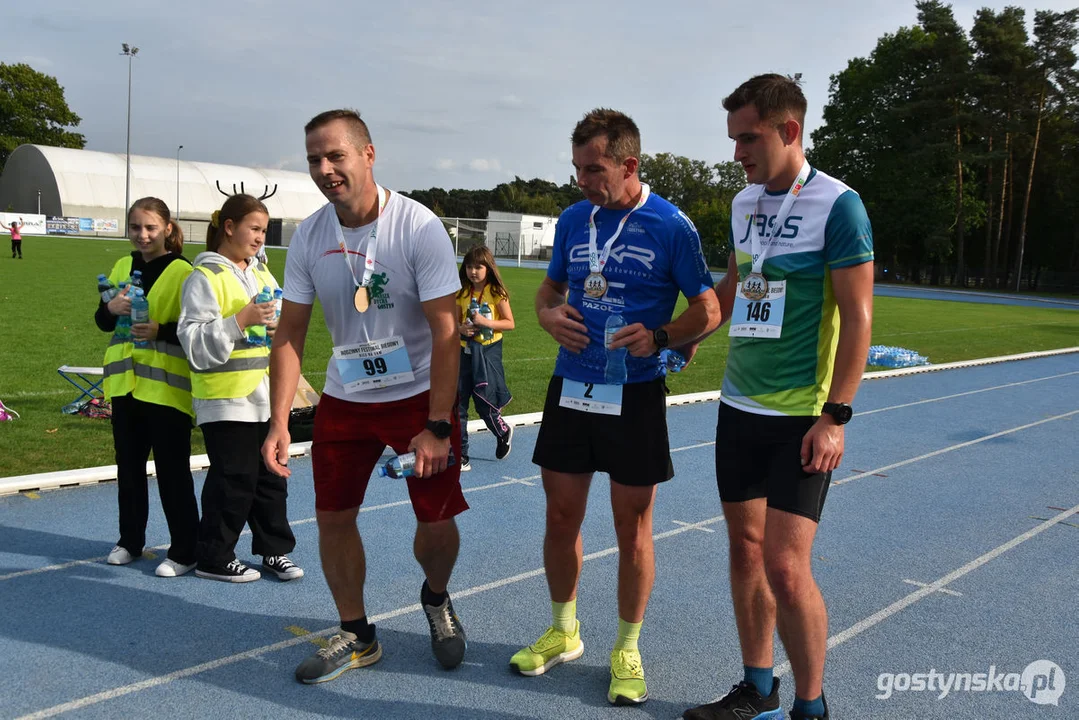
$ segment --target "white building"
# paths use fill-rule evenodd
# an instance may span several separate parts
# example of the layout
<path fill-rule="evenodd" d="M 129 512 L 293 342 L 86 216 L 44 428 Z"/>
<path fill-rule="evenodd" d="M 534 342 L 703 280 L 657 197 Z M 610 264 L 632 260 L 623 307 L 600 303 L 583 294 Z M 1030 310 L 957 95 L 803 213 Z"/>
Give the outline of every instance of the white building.
<path fill-rule="evenodd" d="M 244 191 L 257 197 L 276 188 L 276 192 L 264 201 L 272 217 L 267 243 L 287 245 L 298 223 L 327 202 L 307 173 L 196 162 L 167 158 L 132 155 L 130 200 L 152 195 L 164 201 L 179 220 L 187 240 L 198 242 L 204 241 L 211 212 L 220 208 L 225 198 L 218 190 L 217 183 L 227 193 L 239 192 L 242 184 Z M 125 224 L 125 154 L 101 152 L 36 145 L 20 145 L 9 157 L 0 178 L 0 210 L 62 218 L 88 218 L 118 220 L 118 231 L 92 233 L 103 235 L 123 234 Z"/>
<path fill-rule="evenodd" d="M 554 235 L 557 218 L 545 216 L 496 211 L 489 211 L 487 219 L 487 243 L 496 257 L 517 257 L 548 258 L 554 243 Z"/>

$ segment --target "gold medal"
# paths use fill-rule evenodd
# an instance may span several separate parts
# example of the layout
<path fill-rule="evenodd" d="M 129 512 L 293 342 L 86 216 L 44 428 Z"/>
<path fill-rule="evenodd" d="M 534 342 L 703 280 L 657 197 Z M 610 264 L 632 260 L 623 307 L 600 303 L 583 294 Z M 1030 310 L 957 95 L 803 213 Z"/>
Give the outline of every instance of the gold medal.
<path fill-rule="evenodd" d="M 369 295 L 368 288 L 364 286 L 360 286 L 356 288 L 354 296 L 354 305 L 357 312 L 362 313 L 366 312 L 369 307 Z"/>
<path fill-rule="evenodd" d="M 584 284 L 584 290 L 587 295 L 594 298 L 600 298 L 604 296 L 607 290 L 608 283 L 603 275 L 598 272 L 593 272 L 586 277 Z"/>
<path fill-rule="evenodd" d="M 748 300 L 757 301 L 764 299 L 768 293 L 768 282 L 761 273 L 752 272 L 742 281 L 741 286 L 742 293 Z"/>

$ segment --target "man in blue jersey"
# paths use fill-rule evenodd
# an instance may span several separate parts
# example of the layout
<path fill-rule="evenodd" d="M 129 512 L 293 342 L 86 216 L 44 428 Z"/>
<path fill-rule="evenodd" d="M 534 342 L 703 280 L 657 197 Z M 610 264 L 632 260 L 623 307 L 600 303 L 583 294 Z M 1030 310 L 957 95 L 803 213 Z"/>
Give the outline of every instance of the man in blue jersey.
<path fill-rule="evenodd" d="M 796 81 L 775 74 L 753 77 L 724 100 L 730 137 L 735 141 L 735 160 L 744 165 L 750 185 L 733 199 L 728 273 L 717 288 L 731 338 L 717 423 L 716 472 L 729 537 L 731 586 L 745 676 L 722 700 L 686 711 L 686 720 L 739 720 L 782 717 L 778 679 L 773 676 L 773 634 L 777 627 L 795 677 L 793 720 L 829 717 L 822 689 L 828 618 L 822 597 L 812 575 L 811 551 L 832 472 L 840 464 L 844 449 L 844 426 L 853 416 L 852 403 L 864 369 L 871 333 L 873 278 L 872 230 L 860 197 L 846 185 L 809 166 L 801 145 L 807 101 Z"/>
<path fill-rule="evenodd" d="M 576 590 L 583 560 L 581 530 L 593 472 L 608 472 L 619 555 L 619 631 L 612 654 L 608 700 L 614 704 L 642 704 L 648 697 L 637 641 L 654 578 L 652 514 L 657 485 L 673 477 L 665 415 L 665 389 L 657 355 L 663 348 L 686 345 L 719 326 L 719 306 L 697 232 L 687 216 L 639 180 L 640 133 L 628 115 L 608 109 L 596 109 L 579 121 L 570 139 L 578 184 L 587 199 L 563 211 L 557 224 L 551 262 L 535 301 L 540 324 L 561 346 L 549 388 L 533 459 L 541 468 L 547 503 L 544 561 L 552 603 L 553 625 L 534 643 L 514 655 L 510 665 L 525 676 L 541 675 L 556 664 L 581 657 L 583 647 L 576 612 Z M 673 322 L 672 315 L 679 292 L 686 296 L 690 306 Z M 605 348 L 605 327 L 613 315 L 620 328 Z"/>

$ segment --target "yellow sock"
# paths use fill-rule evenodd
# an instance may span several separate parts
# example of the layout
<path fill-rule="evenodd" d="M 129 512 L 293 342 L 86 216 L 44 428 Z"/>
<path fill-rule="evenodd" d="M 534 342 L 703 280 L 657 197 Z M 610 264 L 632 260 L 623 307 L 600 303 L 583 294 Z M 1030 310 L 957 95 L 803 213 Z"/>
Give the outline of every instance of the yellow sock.
<path fill-rule="evenodd" d="M 619 618 L 619 625 L 618 634 L 614 649 L 617 650 L 638 650 L 638 640 L 643 622 L 631 623 L 625 621 Z"/>
<path fill-rule="evenodd" d="M 576 628 L 576 600 L 574 599 L 564 603 L 560 603 L 552 601 L 552 608 L 553 626 L 560 631 L 567 633 L 573 633 Z"/>

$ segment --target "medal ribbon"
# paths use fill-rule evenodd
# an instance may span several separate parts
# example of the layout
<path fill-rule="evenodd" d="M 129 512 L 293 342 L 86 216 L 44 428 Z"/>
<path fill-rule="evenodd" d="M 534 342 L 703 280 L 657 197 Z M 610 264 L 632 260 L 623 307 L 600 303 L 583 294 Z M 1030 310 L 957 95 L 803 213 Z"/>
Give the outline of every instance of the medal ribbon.
<path fill-rule="evenodd" d="M 810 166 L 808 161 L 804 161 L 797 177 L 785 197 L 769 233 L 766 220 L 763 234 L 755 231 L 749 233 L 751 242 L 752 272 L 756 274 L 762 274 L 764 256 L 763 239 L 770 240 L 779 235 L 798 195 L 808 179 L 810 172 Z M 766 186 L 762 185 L 754 207 L 754 216 L 750 219 L 750 223 L 756 224 L 760 200 L 765 195 Z"/>
<path fill-rule="evenodd" d="M 347 268 L 352 276 L 356 287 L 367 287 L 370 283 L 374 271 L 377 246 L 377 235 L 379 220 L 386 204 L 383 188 L 376 184 L 376 189 L 378 197 L 378 214 L 369 235 L 369 242 L 365 258 L 365 267 L 362 282 L 358 281 L 352 263 L 349 258 L 349 252 L 345 242 L 341 224 L 335 210 L 334 215 L 336 236 Z"/>
<path fill-rule="evenodd" d="M 613 245 L 619 236 L 631 215 L 645 204 L 650 194 L 650 189 L 649 185 L 642 183 L 642 189 L 641 196 L 637 204 L 620 221 L 615 232 L 606 242 L 601 251 L 597 253 L 597 237 L 598 233 L 595 221 L 595 217 L 601 206 L 594 206 L 589 219 L 589 265 L 591 273 L 601 273 L 608 260 Z"/>

